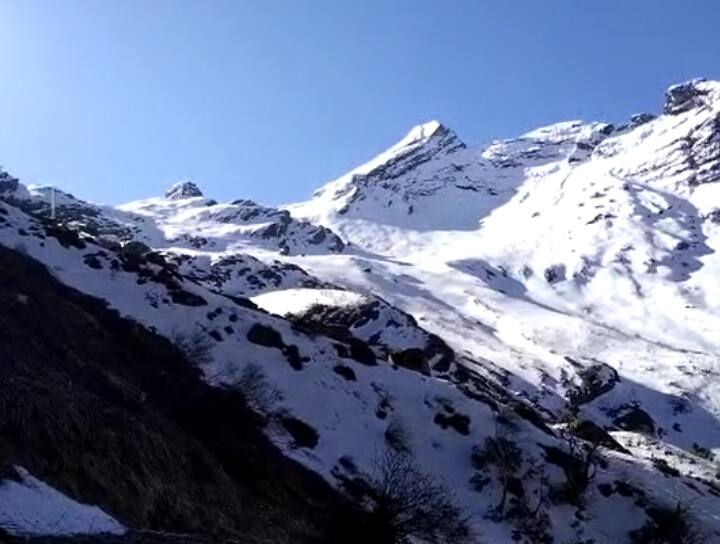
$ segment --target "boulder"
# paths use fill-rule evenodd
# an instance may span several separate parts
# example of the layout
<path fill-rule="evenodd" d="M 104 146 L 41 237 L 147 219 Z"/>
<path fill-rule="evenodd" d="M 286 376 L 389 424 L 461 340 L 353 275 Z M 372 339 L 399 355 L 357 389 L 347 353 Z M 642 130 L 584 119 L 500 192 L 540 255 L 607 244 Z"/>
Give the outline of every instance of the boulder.
<path fill-rule="evenodd" d="M 144 256 L 152 251 L 150 247 L 143 243 L 138 241 L 131 241 L 126 243 L 121 247 L 120 252 L 122 256 L 132 258 L 136 258 Z"/>
<path fill-rule="evenodd" d="M 619 443 L 605 430 L 590 420 L 578 420 L 570 426 L 571 432 L 576 436 L 591 443 L 600 445 L 612 450 L 628 454 L 631 453 Z"/>
<path fill-rule="evenodd" d="M 430 369 L 425 352 L 421 349 L 417 348 L 409 348 L 404 350 L 392 352 L 390 355 L 390 362 L 401 367 L 428 375 L 430 375 Z"/>
<path fill-rule="evenodd" d="M 613 420 L 613 424 L 626 431 L 636 432 L 649 435 L 654 435 L 656 431 L 656 425 L 652 417 L 645 411 L 637 406 L 630 406 L 621 409 Z"/>

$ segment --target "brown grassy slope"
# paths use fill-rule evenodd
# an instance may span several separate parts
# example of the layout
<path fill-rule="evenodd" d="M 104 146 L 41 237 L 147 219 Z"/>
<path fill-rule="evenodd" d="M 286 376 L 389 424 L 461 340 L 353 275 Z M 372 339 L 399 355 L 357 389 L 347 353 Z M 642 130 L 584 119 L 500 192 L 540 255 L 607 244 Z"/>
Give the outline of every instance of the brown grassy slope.
<path fill-rule="evenodd" d="M 200 380 L 199 374 L 168 341 L 107 309 L 104 303 L 61 285 L 38 263 L 0 246 L 0 465 L 21 464 L 34 475 L 80 501 L 95 504 L 132 527 L 211 535 L 215 539 L 234 538 L 244 542 L 317 542 L 337 520 L 359 519 L 356 513 L 323 480 L 283 456 L 262 434 L 260 420 L 247 408 L 240 394 L 209 387 Z"/>

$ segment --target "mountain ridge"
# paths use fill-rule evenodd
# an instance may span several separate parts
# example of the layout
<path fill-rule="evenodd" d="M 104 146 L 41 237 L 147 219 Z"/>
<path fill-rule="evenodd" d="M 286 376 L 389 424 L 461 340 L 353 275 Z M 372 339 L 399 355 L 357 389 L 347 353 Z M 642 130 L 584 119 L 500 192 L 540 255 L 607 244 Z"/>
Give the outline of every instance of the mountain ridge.
<path fill-rule="evenodd" d="M 245 368 L 258 365 L 283 398 L 267 415 L 275 424 L 270 436 L 284 454 L 316 472 L 340 490 L 351 480 L 370 481 L 378 448 L 391 448 L 400 427 L 408 450 L 424 470 L 443 479 L 471 520 L 480 541 L 636 543 L 659 523 L 652 512 L 690 504 L 707 542 L 720 541 L 718 463 L 720 452 L 720 321 L 718 187 L 720 176 L 720 82 L 695 80 L 669 88 L 663 113 L 634 115 L 626 124 L 562 122 L 475 148 L 464 145 L 451 130 L 436 121 L 419 125 L 387 152 L 325 186 L 306 202 L 275 208 L 243 200 L 222 204 L 204 196 L 197 186 L 180 185 L 163 196 L 112 208 L 93 205 L 56 192 L 56 221 L 50 221 L 47 189 L 26 187 L 6 173 L 0 182 L 0 245 L 15 247 L 44 263 L 63 283 L 104 300 L 118 312 L 171 339 L 177 331 L 203 336 L 212 348 L 201 372 L 213 387 L 232 387 Z M 501 439 L 513 444 L 520 457 L 513 473 L 515 489 L 508 500 L 507 474 L 486 450 Z M 314 440 L 304 441 L 286 428 L 289 416 L 315 429 Z M 593 479 L 580 481 L 572 465 L 586 458 L 593 465 Z M 567 496 L 567 485 L 581 485 L 583 500 Z"/>

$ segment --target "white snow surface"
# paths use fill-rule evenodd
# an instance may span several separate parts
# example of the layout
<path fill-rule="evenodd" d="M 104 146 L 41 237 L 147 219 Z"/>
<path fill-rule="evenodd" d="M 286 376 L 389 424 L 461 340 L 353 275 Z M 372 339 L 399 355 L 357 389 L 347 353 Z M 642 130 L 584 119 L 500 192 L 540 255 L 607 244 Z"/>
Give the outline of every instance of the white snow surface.
<path fill-rule="evenodd" d="M 180 268 L 183 289 L 203 297 L 207 305 L 191 307 L 173 303 L 165 285 L 151 281 L 139 284 L 135 273 L 112 269 L 113 253 L 90 242 L 85 249 L 63 247 L 54 239 L 34 236 L 43 229 L 11 201 L 0 221 L 0 243 L 12 247 L 19 244 L 70 286 L 107 300 L 112 307 L 167 336 L 179 331 L 215 332 L 213 362 L 204 370 L 210 383 L 231 383 L 248 363 L 258 363 L 284 397 L 281 408 L 313 426 L 321 437 L 315 449 L 300 448 L 278 427 L 272 437 L 290 455 L 337 485 L 338 459 L 350 456 L 362 472 L 370 471 L 390 421 L 400 421 L 410 430 L 412 451 L 422 468 L 446 481 L 478 530 L 480 542 L 512 543 L 513 524 L 488 522 L 485 514 L 499 501 L 500 489 L 494 484 L 479 492 L 470 486 L 472 448 L 495 433 L 491 405 L 473 398 L 450 371 L 427 376 L 384 363 L 366 367 L 338 355 L 337 340 L 297 330 L 279 316 L 306 311 L 313 304 L 342 307 L 376 299 L 443 339 L 456 352 L 455 366 L 495 384 L 508 398 L 527 403 L 552 420 L 566 408 L 568 399 L 589 369 L 597 369 L 604 383 L 620 378 L 612 387 L 578 407 L 578 415 L 608 429 L 631 454 L 605 451 L 608 467 L 599 469 L 581 522 L 568 504 L 547 507 L 556 543 L 594 538 L 597 543 L 629 543 L 628 531 L 642 525 L 646 515 L 632 497 L 599 494 L 596 485 L 628 482 L 645 490 L 650 500 L 667 505 L 688 502 L 706 530 L 706 542 L 720 542 L 720 493 L 714 469 L 720 456 L 720 159 L 720 82 L 696 81 L 668 92 L 677 99 L 664 115 L 618 126 L 574 120 L 538 129 L 519 137 L 473 148 L 465 146 L 451 130 L 436 122 L 422 124 L 382 155 L 323 187 L 309 201 L 286 206 L 297 227 L 290 253 L 249 234 L 278 210 L 263 211 L 245 221 L 248 204 L 216 204 L 203 197 L 151 199 L 100 212 L 103 218 L 132 226 L 132 236 L 159 250 L 188 258 Z M 522 420 L 514 437 L 528 462 L 543 460 L 542 446 L 563 447 L 563 441 Z M 298 347 L 303 369 L 293 369 L 281 350 L 247 341 L 248 332 L 258 324 L 277 330 L 285 344 Z M 644 409 L 656 427 L 652 437 L 619 427 L 618 416 L 630 409 Z M 320 226 L 351 244 L 339 253 L 303 240 Z M 438 414 L 462 413 L 470 418 L 468 435 L 436 424 Z M 224 295 L 249 296 L 270 316 L 239 305 Z M 681 474 L 668 478 L 655 468 L 661 458 Z M 103 251 L 100 270 L 86 266 L 83 257 Z M 345 379 L 333 371 L 339 365 L 351 366 L 357 379 Z M 562 482 L 562 470 L 547 464 L 547 477 L 554 483 Z M 402 337 L 403 346 L 419 341 L 415 333 Z M 266 279 L 246 281 L 247 271 Z M 306 288 L 311 277 L 320 291 Z M 14 194 L 28 198 L 22 185 Z M 272 260 L 296 266 L 282 269 Z M 227 258 L 219 272 L 212 265 Z M 191 244 L 199 236 L 208 243 Z"/>
<path fill-rule="evenodd" d="M 357 293 L 336 289 L 318 289 L 301 288 L 273 291 L 256 296 L 250 299 L 256 304 L 263 309 L 278 315 L 285 315 L 302 314 L 316 305 L 338 307 L 351 306 L 366 303 L 368 299 Z"/>
<path fill-rule="evenodd" d="M 78 503 L 34 477 L 21 467 L 15 467 L 20 481 L 8 480 L 0 481 L 0 527 L 11 534 L 22 536 L 42 535 L 69 536 L 81 534 L 123 534 L 126 530 L 122 525 L 97 507 Z"/>

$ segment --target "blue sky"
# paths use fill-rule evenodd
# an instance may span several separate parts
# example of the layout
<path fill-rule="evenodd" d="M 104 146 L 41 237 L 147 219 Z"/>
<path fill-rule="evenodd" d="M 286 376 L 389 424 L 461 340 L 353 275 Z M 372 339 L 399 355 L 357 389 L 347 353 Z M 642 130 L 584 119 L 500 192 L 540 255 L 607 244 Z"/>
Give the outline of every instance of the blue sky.
<path fill-rule="evenodd" d="M 210 0 L 0 0 L 0 164 L 28 183 L 53 183 L 82 197 L 111 204 L 159 194 L 173 181 L 184 176 L 196 180 L 208 195 L 223 200 L 246 196 L 269 204 L 302 200 L 316 188 L 391 145 L 414 125 L 437 117 L 470 143 L 515 135 L 545 123 L 578 118 L 621 122 L 636 111 L 658 111 L 667 85 L 697 76 L 720 78 L 720 45 L 717 38 L 720 4 L 717 0 L 644 0 L 595 2 L 576 0 Z"/>

